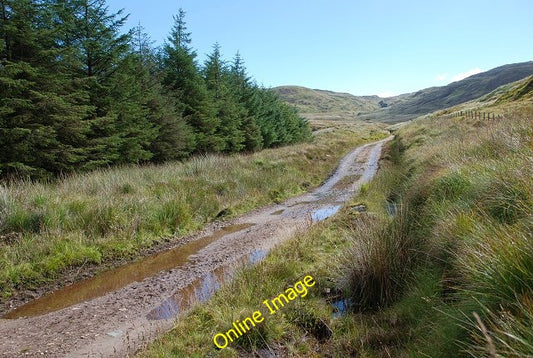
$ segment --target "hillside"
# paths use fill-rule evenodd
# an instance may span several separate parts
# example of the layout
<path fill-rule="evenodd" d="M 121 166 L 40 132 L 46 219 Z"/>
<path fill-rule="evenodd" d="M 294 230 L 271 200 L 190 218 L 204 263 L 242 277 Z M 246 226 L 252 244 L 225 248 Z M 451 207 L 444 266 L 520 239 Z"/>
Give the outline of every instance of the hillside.
<path fill-rule="evenodd" d="M 495 91 L 488 95 L 486 99 L 484 98 L 481 100 L 490 100 L 491 98 L 495 98 L 497 103 L 500 103 L 511 100 L 528 99 L 533 99 L 533 75 L 523 80 L 515 82 L 506 86 L 501 87 Z M 498 91 L 504 88 L 508 88 L 508 91 Z"/>
<path fill-rule="evenodd" d="M 286 103 L 295 105 L 305 117 L 311 119 L 328 115 L 334 119 L 340 118 L 379 121 L 393 123 L 409 120 L 422 115 L 470 101 L 485 96 L 500 87 L 533 75 L 533 61 L 521 63 L 504 65 L 485 72 L 474 75 L 460 81 L 454 82 L 446 86 L 428 88 L 416 92 L 383 99 L 376 96 L 354 96 L 350 94 L 308 89 L 303 87 L 287 86 L 274 89 Z"/>
<path fill-rule="evenodd" d="M 454 82 L 446 86 L 429 88 L 407 95 L 404 100 L 376 112 L 367 114 L 360 116 L 364 119 L 392 122 L 396 122 L 411 119 L 441 109 L 453 106 L 479 98 L 493 91 L 499 87 L 525 78 L 526 77 L 533 75 L 533 61 L 523 63 L 513 64 L 498 67 L 489 71 L 474 75 L 460 81 Z"/>
<path fill-rule="evenodd" d="M 377 111 L 380 107 L 380 103 L 383 99 L 377 96 L 356 96 L 346 93 L 340 93 L 297 86 L 283 86 L 273 88 L 274 91 L 279 94 L 284 101 L 295 106 L 303 116 L 309 119 L 333 119 L 352 118 L 356 117 L 359 113 Z"/>

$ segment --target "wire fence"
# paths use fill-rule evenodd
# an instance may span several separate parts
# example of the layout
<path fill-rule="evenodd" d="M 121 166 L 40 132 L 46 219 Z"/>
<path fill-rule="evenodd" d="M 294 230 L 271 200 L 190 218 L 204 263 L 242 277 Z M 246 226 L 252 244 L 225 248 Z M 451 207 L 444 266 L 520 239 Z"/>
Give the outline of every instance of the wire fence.
<path fill-rule="evenodd" d="M 483 112 L 472 110 L 468 110 L 466 111 L 459 111 L 455 112 L 445 115 L 445 117 L 452 117 L 450 118 L 459 117 L 463 117 L 477 119 L 490 120 L 503 119 L 503 115 L 494 113 L 492 112 Z"/>

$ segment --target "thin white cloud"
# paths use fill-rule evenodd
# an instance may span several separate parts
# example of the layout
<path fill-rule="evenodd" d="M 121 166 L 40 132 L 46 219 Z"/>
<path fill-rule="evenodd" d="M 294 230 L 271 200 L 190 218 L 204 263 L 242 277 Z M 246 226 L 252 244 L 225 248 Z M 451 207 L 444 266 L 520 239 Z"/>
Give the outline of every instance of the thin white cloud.
<path fill-rule="evenodd" d="M 476 68 L 472 69 L 463 73 L 460 73 L 452 77 L 452 82 L 459 81 L 473 75 L 483 72 L 484 71 L 479 68 Z"/>
<path fill-rule="evenodd" d="M 440 74 L 436 76 L 436 79 L 441 82 L 443 82 L 447 80 L 448 78 L 448 74 Z"/>

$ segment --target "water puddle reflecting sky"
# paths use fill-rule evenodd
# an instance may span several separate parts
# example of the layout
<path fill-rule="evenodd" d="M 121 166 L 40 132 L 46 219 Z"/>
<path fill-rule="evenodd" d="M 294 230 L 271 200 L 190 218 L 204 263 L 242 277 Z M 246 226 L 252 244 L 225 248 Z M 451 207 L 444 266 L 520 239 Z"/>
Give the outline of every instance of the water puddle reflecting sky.
<path fill-rule="evenodd" d="M 337 317 L 344 316 L 353 305 L 353 300 L 344 298 L 343 298 L 336 300 L 331 303 L 335 311 L 334 312 L 332 316 L 333 318 Z"/>
<path fill-rule="evenodd" d="M 311 215 L 313 221 L 316 222 L 324 220 L 332 216 L 339 211 L 342 206 L 342 205 L 338 204 L 340 205 L 331 206 L 327 206 L 314 211 Z"/>
<path fill-rule="evenodd" d="M 160 320 L 173 319 L 179 314 L 198 302 L 206 302 L 215 292 L 219 290 L 222 284 L 230 279 L 238 267 L 243 267 L 238 264 L 233 264 L 230 266 L 222 266 L 194 281 L 183 289 L 178 292 L 164 301 L 157 307 L 150 312 L 146 317 L 150 320 Z M 261 249 L 257 249 L 252 251 L 249 255 L 243 257 L 240 261 L 240 263 L 254 265 L 266 257 L 267 251 Z"/>
<path fill-rule="evenodd" d="M 249 261 L 251 264 L 255 264 L 260 261 L 264 259 L 266 256 L 267 251 L 260 249 L 255 249 L 257 250 L 253 250 L 251 254 L 249 256 Z"/>

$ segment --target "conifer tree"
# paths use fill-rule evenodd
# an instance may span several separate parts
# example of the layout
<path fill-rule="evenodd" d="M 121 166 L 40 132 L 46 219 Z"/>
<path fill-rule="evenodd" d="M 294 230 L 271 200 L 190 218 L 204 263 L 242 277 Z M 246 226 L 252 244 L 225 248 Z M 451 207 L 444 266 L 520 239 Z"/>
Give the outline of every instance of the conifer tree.
<path fill-rule="evenodd" d="M 132 43 L 133 53 L 136 63 L 135 70 L 136 76 L 141 85 L 142 99 L 143 106 L 148 110 L 148 120 L 155 126 L 157 133 L 150 146 L 154 161 L 161 162 L 174 159 L 182 159 L 191 153 L 194 149 L 195 144 L 193 131 L 180 114 L 177 109 L 176 101 L 170 95 L 165 92 L 161 83 L 161 75 L 158 67 L 157 58 L 152 47 L 153 43 L 140 24 L 133 30 Z"/>
<path fill-rule="evenodd" d="M 257 151 L 261 149 L 263 145 L 263 140 L 260 128 L 256 121 L 256 115 L 259 114 L 253 111 L 254 103 L 257 104 L 252 97 L 254 92 L 253 87 L 250 82 L 250 77 L 248 76 L 244 62 L 238 51 L 233 60 L 229 74 L 229 80 L 234 94 L 237 98 L 242 109 L 243 115 L 242 126 L 241 126 L 244 136 L 244 149 L 247 151 Z"/>
<path fill-rule="evenodd" d="M 14 173 L 39 177 L 70 170 L 77 166 L 85 159 L 83 150 L 78 149 L 78 142 L 84 140 L 87 129 L 82 119 L 91 108 L 84 103 L 87 93 L 72 79 L 63 73 L 57 59 L 60 52 L 56 44 L 54 35 L 57 29 L 54 25 L 49 7 L 44 3 L 30 0 L 18 1 L 1 0 L 0 6 L 2 10 L 0 31 L 3 42 L 0 69 L 0 145 L 3 149 L 0 158 L 0 165 L 5 174 Z"/>
<path fill-rule="evenodd" d="M 239 52 L 237 52 L 234 57 L 231 66 L 230 71 L 232 84 L 236 92 L 241 100 L 245 97 L 246 91 L 250 86 L 250 78 L 247 73 L 246 67 L 242 58 Z"/>
<path fill-rule="evenodd" d="M 246 111 L 239 101 L 238 94 L 232 86 L 231 75 L 222 57 L 219 44 L 217 42 L 213 47 L 213 51 L 208 56 L 204 65 L 204 76 L 210 99 L 215 110 L 215 114 L 219 121 L 220 125 L 215 134 L 223 140 L 224 146 L 220 151 L 229 152 L 239 152 L 245 148 L 245 137 L 242 128 L 242 120 L 246 115 Z"/>
<path fill-rule="evenodd" d="M 86 164 L 87 168 L 116 163 L 128 163 L 148 160 L 153 156 L 148 148 L 158 132 L 148 120 L 148 111 L 143 105 L 142 86 L 136 74 L 136 61 L 132 54 L 130 41 L 131 33 L 122 34 L 121 30 L 127 18 L 120 9 L 117 13 L 109 14 L 104 0 L 56 0 L 63 10 L 61 14 L 62 22 L 68 31 L 64 43 L 69 43 L 72 48 L 70 60 L 73 75 L 83 78 L 88 85 L 90 94 L 90 103 L 95 109 L 87 119 L 90 124 L 90 132 L 88 136 L 88 160 Z"/>
<path fill-rule="evenodd" d="M 189 47 L 191 40 L 185 21 L 185 12 L 181 8 L 174 18 L 174 26 L 163 48 L 163 69 L 165 73 L 163 83 L 173 94 L 177 98 L 180 111 L 187 122 L 195 131 L 197 146 L 197 151 L 203 152 L 214 151 L 219 151 L 225 147 L 222 139 L 215 134 L 221 123 L 215 115 L 215 111 L 209 99 L 206 87 L 195 61 L 196 52 Z"/>

